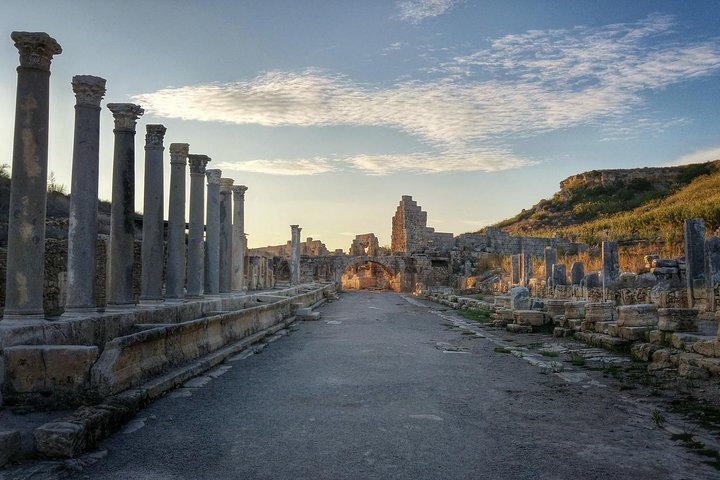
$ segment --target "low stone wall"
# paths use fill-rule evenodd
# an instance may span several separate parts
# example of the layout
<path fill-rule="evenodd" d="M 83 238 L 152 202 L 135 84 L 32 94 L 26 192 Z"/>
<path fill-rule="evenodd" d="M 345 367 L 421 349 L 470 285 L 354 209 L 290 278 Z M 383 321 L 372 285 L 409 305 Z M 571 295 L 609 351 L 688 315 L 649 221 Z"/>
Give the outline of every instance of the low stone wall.
<path fill-rule="evenodd" d="M 313 305 L 335 293 L 335 284 L 325 285 L 306 285 L 266 294 L 252 295 L 232 295 L 146 309 L 140 308 L 131 312 L 26 325 L 0 325 L 0 338 L 3 399 L 5 403 L 31 403 L 54 407 L 96 400 L 139 384 L 172 368 L 196 359 L 230 344 L 273 327 L 294 314 L 296 309 Z"/>

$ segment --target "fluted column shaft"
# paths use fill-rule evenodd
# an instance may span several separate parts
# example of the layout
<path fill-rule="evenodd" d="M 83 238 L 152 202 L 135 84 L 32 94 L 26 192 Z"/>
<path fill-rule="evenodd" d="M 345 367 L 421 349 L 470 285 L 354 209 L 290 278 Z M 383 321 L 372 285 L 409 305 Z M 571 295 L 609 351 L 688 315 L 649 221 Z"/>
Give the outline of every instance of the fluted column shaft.
<path fill-rule="evenodd" d="M 232 291 L 242 291 L 246 289 L 244 282 L 244 261 L 246 245 L 245 243 L 244 220 L 244 195 L 247 190 L 247 186 L 242 185 L 232 187 L 233 197 L 233 214 L 232 237 L 232 280 L 231 285 Z"/>
<path fill-rule="evenodd" d="M 296 286 L 300 284 L 300 236 L 301 228 L 297 225 L 291 225 L 291 250 L 290 269 L 291 285 Z"/>
<path fill-rule="evenodd" d="M 133 288 L 134 238 L 135 234 L 134 223 L 135 148 L 134 143 L 136 121 L 144 112 L 142 108 L 133 104 L 107 104 L 113 114 L 115 123 L 111 215 L 110 238 L 110 259 L 107 296 L 108 307 L 128 307 L 134 305 Z"/>
<path fill-rule="evenodd" d="M 166 299 L 178 299 L 184 296 L 186 246 L 185 241 L 185 226 L 186 184 L 185 180 L 187 160 L 189 145 L 185 143 L 172 143 L 169 148 L 171 159 L 170 191 L 169 196 L 167 252 Z"/>
<path fill-rule="evenodd" d="M 206 237 L 205 252 L 205 294 L 214 295 L 219 293 L 219 283 L 220 235 L 220 186 L 221 170 L 215 169 L 206 170 L 207 182 Z"/>
<path fill-rule="evenodd" d="M 11 36 L 20 55 L 20 64 L 17 70 L 17 83 L 14 139 L 8 229 L 8 246 L 4 319 L 40 319 L 44 317 L 43 307 L 45 227 L 47 184 L 49 90 L 50 64 L 53 56 L 63 52 L 58 43 L 45 33 L 13 32 Z"/>
<path fill-rule="evenodd" d="M 221 178 L 220 183 L 220 226 L 219 249 L 219 289 L 220 293 L 227 293 L 231 292 L 232 282 L 232 220 L 233 216 L 232 199 L 232 188 L 234 180 L 230 178 Z"/>
<path fill-rule="evenodd" d="M 204 242 L 205 189 L 206 166 L 210 159 L 207 155 L 189 154 L 188 159 L 190 171 L 190 197 L 187 264 L 187 296 L 192 297 L 202 296 L 204 291 L 204 253 L 205 249 Z"/>
<path fill-rule="evenodd" d="M 74 138 L 69 221 L 67 279 L 65 315 L 81 313 L 92 313 L 96 311 L 96 267 L 99 166 L 99 151 L 100 103 L 105 93 L 106 80 L 102 78 L 82 75 L 73 77 L 72 86 L 76 97 Z"/>
<path fill-rule="evenodd" d="M 141 275 L 141 292 L 140 301 L 145 302 L 162 302 L 162 279 L 164 244 L 164 226 L 163 221 L 164 207 L 163 156 L 164 150 L 163 141 L 166 129 L 163 125 L 146 125 L 146 132 L 143 219 L 143 233 L 141 257 L 142 270 Z"/>

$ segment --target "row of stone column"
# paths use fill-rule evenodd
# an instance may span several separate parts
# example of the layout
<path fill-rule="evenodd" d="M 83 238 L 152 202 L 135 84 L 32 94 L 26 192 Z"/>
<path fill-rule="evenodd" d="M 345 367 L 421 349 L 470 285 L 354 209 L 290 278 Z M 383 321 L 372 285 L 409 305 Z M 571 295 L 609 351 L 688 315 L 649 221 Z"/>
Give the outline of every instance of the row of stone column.
<path fill-rule="evenodd" d="M 163 142 L 166 129 L 163 125 L 147 125 L 145 148 L 145 186 L 142 251 L 141 304 L 182 299 L 185 283 L 187 297 L 244 290 L 243 270 L 246 241 L 244 230 L 244 186 L 233 186 L 233 180 L 221 178 L 221 170 L 205 170 L 210 158 L 205 155 L 190 155 L 188 143 L 170 144 L 171 170 L 167 249 L 168 254 L 165 298 L 162 292 L 163 238 Z M 4 319 L 43 319 L 44 248 L 47 183 L 48 108 L 50 61 L 62 51 L 56 41 L 44 33 L 13 32 L 12 37 L 20 53 L 18 76 L 15 130 L 8 239 L 7 281 Z M 66 315 L 96 312 L 96 266 L 100 104 L 105 92 L 105 79 L 87 75 L 73 76 L 72 86 L 76 97 L 69 228 Z M 134 191 L 135 136 L 137 119 L 145 112 L 138 104 L 107 104 L 114 117 L 114 143 L 110 245 L 108 264 L 107 304 L 109 309 L 124 308 L 135 304 L 132 290 L 135 236 Z M 185 253 L 185 162 L 190 164 L 190 210 L 188 248 Z M 203 208 L 207 175 L 207 212 Z"/>

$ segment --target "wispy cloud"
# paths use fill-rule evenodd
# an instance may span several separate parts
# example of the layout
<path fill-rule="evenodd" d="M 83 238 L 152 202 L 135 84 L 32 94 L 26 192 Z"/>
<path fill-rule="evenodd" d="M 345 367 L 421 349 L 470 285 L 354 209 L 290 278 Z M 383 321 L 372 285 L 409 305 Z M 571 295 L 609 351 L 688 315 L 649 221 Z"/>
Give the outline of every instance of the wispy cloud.
<path fill-rule="evenodd" d="M 269 72 L 247 81 L 169 88 L 132 97 L 156 116 L 193 120 L 273 126 L 325 127 L 339 125 L 391 127 L 414 137 L 427 146 L 427 152 L 412 154 L 359 155 L 339 160 L 324 158 L 301 160 L 255 160 L 242 164 L 245 170 L 292 174 L 315 174 L 350 168 L 377 175 L 403 171 L 423 173 L 449 171 L 492 171 L 532 164 L 531 160 L 515 156 L 507 146 L 511 139 L 586 125 L 604 128 L 609 139 L 626 138 L 646 129 L 659 130 L 691 120 L 645 116 L 644 93 L 720 71 L 720 45 L 716 39 L 679 45 L 672 34 L 672 18 L 656 15 L 636 23 L 530 32 L 498 38 L 487 48 L 440 63 L 431 79 L 404 81 L 388 87 L 358 83 L 344 76 L 314 69 L 298 72 Z"/>
<path fill-rule="evenodd" d="M 310 159 L 281 159 L 265 160 L 259 159 L 241 162 L 225 162 L 219 164 L 215 167 L 225 170 L 243 171 L 257 173 L 266 173 L 278 175 L 296 176 L 305 175 L 314 175 L 328 173 L 337 170 L 331 159 L 321 158 L 314 158 Z"/>
<path fill-rule="evenodd" d="M 709 161 L 720 160 L 720 146 L 715 148 L 710 148 L 697 151 L 684 155 L 674 161 L 669 165 L 683 165 L 687 164 L 708 162 Z"/>
<path fill-rule="evenodd" d="M 458 0 L 401 0 L 396 3 L 399 10 L 399 19 L 413 23 L 420 23 L 425 19 L 441 15 L 447 12 L 458 3 Z"/>

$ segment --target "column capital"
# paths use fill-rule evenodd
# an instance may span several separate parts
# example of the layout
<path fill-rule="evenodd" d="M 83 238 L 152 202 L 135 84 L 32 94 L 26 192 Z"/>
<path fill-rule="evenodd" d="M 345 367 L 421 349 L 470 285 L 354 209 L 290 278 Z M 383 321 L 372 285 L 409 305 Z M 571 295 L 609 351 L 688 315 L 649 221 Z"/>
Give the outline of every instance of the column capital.
<path fill-rule="evenodd" d="M 71 84 L 76 97 L 76 105 L 86 105 L 94 107 L 99 107 L 102 99 L 106 92 L 106 81 L 104 78 L 88 75 L 77 75 L 72 78 Z"/>
<path fill-rule="evenodd" d="M 291 229 L 293 232 L 297 231 L 299 233 L 301 231 L 301 227 L 300 229 L 299 225 L 290 225 Z"/>
<path fill-rule="evenodd" d="M 233 196 L 235 201 L 240 201 L 244 200 L 244 195 L 245 193 L 248 189 L 248 187 L 244 185 L 237 185 L 232 187 Z"/>
<path fill-rule="evenodd" d="M 230 193 L 232 192 L 232 188 L 234 181 L 234 179 L 230 178 L 221 178 L 220 181 L 220 189 L 221 193 Z"/>
<path fill-rule="evenodd" d="M 187 165 L 187 160 L 189 149 L 189 144 L 185 143 L 171 143 L 169 147 L 169 151 L 171 156 L 170 164 L 179 164 L 183 166 Z"/>
<path fill-rule="evenodd" d="M 206 155 L 198 154 L 188 154 L 188 161 L 190 168 L 190 174 L 198 174 L 205 175 L 207 163 L 211 161 L 210 157 Z"/>
<path fill-rule="evenodd" d="M 144 114 L 143 108 L 138 105 L 129 103 L 111 103 L 107 105 L 108 109 L 112 112 L 115 123 L 115 129 L 120 130 L 125 130 L 135 132 L 137 119 Z"/>
<path fill-rule="evenodd" d="M 49 71 L 51 61 L 54 55 L 62 54 L 62 49 L 55 39 L 43 32 L 22 32 L 16 31 L 11 33 L 11 38 L 19 52 L 20 58 L 20 67 L 33 68 Z"/>
<path fill-rule="evenodd" d="M 208 185 L 219 185 L 222 173 L 223 172 L 219 169 L 210 169 L 206 170 L 206 173 Z"/>
<path fill-rule="evenodd" d="M 145 149 L 164 149 L 163 144 L 164 136 L 167 130 L 165 126 L 160 124 L 147 124 L 146 127 L 146 142 Z"/>

